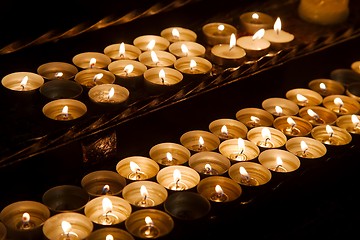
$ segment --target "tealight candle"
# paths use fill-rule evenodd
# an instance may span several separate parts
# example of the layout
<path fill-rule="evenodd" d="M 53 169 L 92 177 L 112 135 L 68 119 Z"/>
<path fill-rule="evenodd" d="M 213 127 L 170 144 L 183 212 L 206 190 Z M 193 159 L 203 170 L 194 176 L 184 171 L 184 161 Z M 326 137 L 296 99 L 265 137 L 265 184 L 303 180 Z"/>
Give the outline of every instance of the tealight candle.
<path fill-rule="evenodd" d="M 292 116 L 297 114 L 299 110 L 299 106 L 294 102 L 288 99 L 282 98 L 272 97 L 274 98 L 269 98 L 264 100 L 262 103 L 262 107 L 267 111 L 271 113 L 274 117 L 285 116 Z"/>
<path fill-rule="evenodd" d="M 263 29 L 268 29 L 272 27 L 274 23 L 274 21 L 273 17 L 265 13 L 259 12 L 248 12 L 241 14 L 239 18 L 242 26 L 247 33 L 251 34 L 255 34 L 258 30 Z"/>
<path fill-rule="evenodd" d="M 151 158 L 140 156 L 130 156 L 132 157 L 127 157 L 119 161 L 116 165 L 116 171 L 122 176 L 129 180 L 130 182 L 134 181 L 143 180 L 147 180 L 152 178 L 156 176 L 160 168 L 158 164 L 153 160 Z"/>
<path fill-rule="evenodd" d="M 350 115 L 345 115 L 338 117 L 336 121 L 336 125 L 341 128 L 346 129 L 349 133 L 356 134 L 360 134 L 360 119 L 359 115 L 352 114 Z"/>
<path fill-rule="evenodd" d="M 299 110 L 299 116 L 310 122 L 313 126 L 327 124 L 331 125 L 334 124 L 337 118 L 337 114 L 334 112 L 324 107 L 320 106 L 307 106 L 309 107 L 304 107 Z"/>
<path fill-rule="evenodd" d="M 17 92 L 33 92 L 40 88 L 44 83 L 44 78 L 40 75 L 35 73 L 29 72 L 15 72 L 7 75 L 3 77 L 1 82 L 4 87 L 12 91 Z"/>
<path fill-rule="evenodd" d="M 299 136 L 305 136 L 309 135 L 311 131 L 313 126 L 312 125 L 309 121 L 303 118 L 295 116 L 283 116 L 276 118 L 273 123 L 273 126 L 283 132 L 286 136 L 290 137 Z"/>
<path fill-rule="evenodd" d="M 43 233 L 47 239 L 72 240 L 77 240 L 86 239 L 91 233 L 94 227 L 92 222 L 89 218 L 84 215 L 80 213 L 70 212 L 61 213 L 54 215 L 46 220 L 43 226 Z"/>
<path fill-rule="evenodd" d="M 298 157 L 294 154 L 288 151 L 279 149 L 268 149 L 260 153 L 258 159 L 260 163 L 271 171 L 274 172 L 285 173 L 289 173 L 297 170 L 300 166 L 300 161 Z"/>
<path fill-rule="evenodd" d="M 85 104 L 80 101 L 73 99 L 58 99 L 49 102 L 45 104 L 42 110 L 43 114 L 48 118 L 59 121 L 68 121 L 77 119 L 81 117 L 86 114 L 87 110 L 87 108 Z"/>
<path fill-rule="evenodd" d="M 207 44 L 212 45 L 216 45 L 220 44 L 229 43 L 231 35 L 234 34 L 235 36 L 237 35 L 237 31 L 236 27 L 232 26 L 231 24 L 218 22 L 212 22 L 214 23 L 209 23 L 205 24 L 202 28 L 202 31 L 205 37 Z"/>
<path fill-rule="evenodd" d="M 18 201 L 4 207 L 0 213 L 0 220 L 6 227 L 6 234 L 9 239 L 30 239 L 34 240 L 42 238 L 42 228 L 44 223 L 50 216 L 50 212 L 47 206 L 41 203 L 34 201 Z"/>
<path fill-rule="evenodd" d="M 168 193 L 165 187 L 156 182 L 148 181 L 138 181 L 130 183 L 123 188 L 122 194 L 123 198 L 131 204 L 135 209 L 140 208 L 155 207 L 161 205 L 167 199 Z"/>
<path fill-rule="evenodd" d="M 129 97 L 130 93 L 128 89 L 119 85 L 115 84 L 100 84 L 102 85 L 97 85 L 93 87 L 88 91 L 88 95 L 91 101 L 101 107 L 115 107 L 124 106 L 126 103 Z"/>
<path fill-rule="evenodd" d="M 118 59 L 127 60 L 134 60 L 138 58 L 141 53 L 141 50 L 137 47 L 131 44 L 127 44 L 123 42 L 115 44 L 112 44 L 104 48 L 104 54 L 111 58 L 113 60 L 120 60 Z"/>
<path fill-rule="evenodd" d="M 246 125 L 239 121 L 234 119 L 230 119 L 225 118 L 221 119 L 218 119 L 213 121 L 209 124 L 209 128 L 210 132 L 211 132 L 218 136 L 220 140 L 232 139 L 233 138 L 245 138 L 248 130 L 246 126 Z"/>
<path fill-rule="evenodd" d="M 79 83 L 87 90 L 97 85 L 106 84 L 111 84 L 115 82 L 115 75 L 111 72 L 107 70 L 95 68 L 93 69 L 87 69 L 79 71 L 75 76 L 74 80 Z"/>
<path fill-rule="evenodd" d="M 127 231 L 123 229 L 118 228 L 113 226 L 107 226 L 109 227 L 104 227 L 96 230 L 92 232 L 88 238 L 88 240 L 113 240 L 117 239 L 128 240 L 135 240 L 133 236 Z"/>
<path fill-rule="evenodd" d="M 357 73 L 359 73 L 360 75 L 360 61 L 357 61 L 353 62 L 350 66 L 351 69 Z"/>
<path fill-rule="evenodd" d="M 37 68 L 37 73 L 43 77 L 44 79 L 51 80 L 55 79 L 66 80 L 72 79 L 76 74 L 79 70 L 72 64 L 64 62 L 49 62 L 41 65 Z"/>
<path fill-rule="evenodd" d="M 286 143 L 286 149 L 290 152 L 291 152 L 300 158 L 307 159 L 315 159 L 323 157 L 327 152 L 327 149 L 325 145 L 321 142 L 313 138 L 307 137 L 296 137 L 289 139 Z"/>
<path fill-rule="evenodd" d="M 195 170 L 203 177 L 215 175 L 222 175 L 226 173 L 229 168 L 231 164 L 230 160 L 228 158 L 221 154 L 216 152 L 199 152 L 194 154 L 190 157 L 188 162 L 189 166 Z"/>
<path fill-rule="evenodd" d="M 268 127 L 272 126 L 274 118 L 274 116 L 266 110 L 258 108 L 243 108 L 236 112 L 236 119 L 243 123 L 249 128 L 264 126 Z"/>
<path fill-rule="evenodd" d="M 344 93 L 345 92 L 345 88 L 343 84 L 340 82 L 330 79 L 323 79 L 319 78 L 321 79 L 315 79 L 309 82 L 308 85 L 309 88 L 319 93 L 320 94 L 324 97 L 331 95 L 339 95 Z"/>
<path fill-rule="evenodd" d="M 155 145 L 149 150 L 149 154 L 150 158 L 157 162 L 159 164 L 163 166 L 174 165 L 181 165 L 187 162 L 189 159 L 191 155 L 190 151 L 185 147 L 182 145 L 176 143 L 166 142 L 164 143 L 160 143 Z"/>
<path fill-rule="evenodd" d="M 294 35 L 283 30 L 282 29 L 282 24 L 280 18 L 278 17 L 275 22 L 274 25 L 273 29 L 269 29 L 265 30 L 265 32 L 263 38 L 267 40 L 271 43 L 271 48 L 273 48 L 277 50 L 283 49 L 283 48 L 288 46 L 294 39 Z"/>
<path fill-rule="evenodd" d="M 169 52 L 171 53 L 178 58 L 183 57 L 203 57 L 205 56 L 206 48 L 202 45 L 200 43 L 188 41 L 180 41 L 172 43 L 169 47 Z"/>
<path fill-rule="evenodd" d="M 352 138 L 351 134 L 346 130 L 337 126 L 324 125 L 320 125 L 314 127 L 311 132 L 311 136 L 315 139 L 329 146 L 336 146 L 345 145 L 351 142 Z"/>
<path fill-rule="evenodd" d="M 118 196 L 100 196 L 91 200 L 86 204 L 84 209 L 84 213 L 94 224 L 103 225 L 116 225 L 121 223 L 125 221 L 130 215 L 132 211 L 132 208 L 129 202 L 122 198 Z"/>
<path fill-rule="evenodd" d="M 70 98 L 76 99 L 77 98 L 81 95 L 83 91 L 83 87 L 78 83 L 74 81 L 68 80 L 55 79 L 45 82 L 39 89 L 40 93 L 48 99 L 55 100 L 57 99 Z"/>
<path fill-rule="evenodd" d="M 199 183 L 200 179 L 200 175 L 197 171 L 190 167 L 181 165 L 178 165 L 174 166 L 167 166 L 161 169 L 156 176 L 156 181 L 167 189 L 171 191 L 181 191 L 188 190 L 193 188 Z"/>
<path fill-rule="evenodd" d="M 219 137 L 212 133 L 208 131 L 198 130 L 194 130 L 184 133 L 180 138 L 180 143 L 184 146 L 191 151 L 195 152 L 208 151 L 212 151 L 218 148 L 220 141 Z"/>
<path fill-rule="evenodd" d="M 231 162 L 245 161 L 249 161 L 253 160 L 259 155 L 260 151 L 259 147 L 253 142 L 250 141 L 245 139 L 239 138 L 237 139 L 229 139 L 222 142 L 219 147 L 219 152 L 223 155 L 227 157 Z"/>
<path fill-rule="evenodd" d="M 145 89 L 151 93 L 156 94 L 157 94 L 175 89 L 183 79 L 183 74 L 179 71 L 175 69 L 168 67 L 152 67 L 154 68 L 147 69 L 144 73 L 144 85 Z"/>
<path fill-rule="evenodd" d="M 189 79 L 200 79 L 210 75 L 211 74 L 212 66 L 213 68 L 212 63 L 205 58 L 201 57 L 182 57 L 178 59 L 177 59 L 174 64 L 174 68 L 181 72 L 184 76 L 184 80 Z"/>
<path fill-rule="evenodd" d="M 252 162 L 240 162 L 233 164 L 229 169 L 229 175 L 231 179 L 238 183 L 242 186 L 248 186 L 252 187 L 265 185 L 267 183 L 271 180 L 272 176 L 271 172 L 269 169 L 262 165 L 258 163 Z"/>
<path fill-rule="evenodd" d="M 242 48 L 246 51 L 246 56 L 250 58 L 257 58 L 265 55 L 268 53 L 270 46 L 270 42 L 267 40 L 262 38 L 264 37 L 265 31 L 264 29 L 260 29 L 252 36 L 244 36 L 240 37 L 236 40 L 236 44 Z"/>
<path fill-rule="evenodd" d="M 141 35 L 143 36 L 136 37 L 132 43 L 142 51 L 150 51 L 152 50 L 157 51 L 155 50 L 165 51 L 167 50 L 170 44 L 170 41 L 165 38 L 161 36 L 155 35 Z"/>
<path fill-rule="evenodd" d="M 210 58 L 212 62 L 218 65 L 228 67 L 232 67 L 241 65 L 244 62 L 246 54 L 246 51 L 242 48 L 236 45 L 236 36 L 237 35 L 233 34 L 230 37 L 230 42 L 228 43 L 223 43 L 215 45 L 211 48 L 211 54 Z"/>
<path fill-rule="evenodd" d="M 163 29 L 160 33 L 160 35 L 168 40 L 172 43 L 180 41 L 188 41 L 195 42 L 197 38 L 197 34 L 193 31 L 189 29 L 181 27 L 168 27 L 170 28 Z"/>
<path fill-rule="evenodd" d="M 332 95 L 325 97 L 323 101 L 323 106 L 328 109 L 336 113 L 337 115 L 354 114 L 358 113 L 360 109 L 360 103 L 355 99 L 351 97 L 343 95 Z"/>
<path fill-rule="evenodd" d="M 176 61 L 176 57 L 171 53 L 167 51 L 153 50 L 149 51 L 146 51 L 140 54 L 139 57 L 139 61 L 145 65 L 149 68 L 156 67 L 171 67 L 173 66 L 175 61 Z"/>
<path fill-rule="evenodd" d="M 111 61 L 110 57 L 104 54 L 105 53 L 95 52 L 83 52 L 85 53 L 80 53 L 74 56 L 72 59 L 73 64 L 75 64 L 78 68 L 83 69 L 87 69 L 98 68 L 103 69 L 107 67 L 110 63 Z"/>
<path fill-rule="evenodd" d="M 254 143 L 262 149 L 277 148 L 284 146 L 287 140 L 287 138 L 285 134 L 279 130 L 272 127 L 256 127 L 251 129 L 250 129 L 247 134 L 247 139 Z"/>
<path fill-rule="evenodd" d="M 286 92 L 286 98 L 294 102 L 300 106 L 298 107 L 310 106 L 319 105 L 323 102 L 323 97 L 317 92 L 313 90 L 304 88 L 296 88 L 290 90 Z"/>

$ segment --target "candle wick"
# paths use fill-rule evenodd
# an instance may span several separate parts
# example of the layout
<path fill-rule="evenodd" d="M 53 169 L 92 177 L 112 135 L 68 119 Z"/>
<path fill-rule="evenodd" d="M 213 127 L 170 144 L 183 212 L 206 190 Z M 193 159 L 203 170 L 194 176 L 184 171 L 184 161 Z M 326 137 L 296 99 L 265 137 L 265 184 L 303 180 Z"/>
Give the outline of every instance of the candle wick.
<path fill-rule="evenodd" d="M 341 109 L 343 105 L 341 103 L 339 106 L 339 113 L 341 113 Z"/>
<path fill-rule="evenodd" d="M 275 171 L 278 171 L 279 168 L 283 166 L 280 164 L 276 166 Z"/>
<path fill-rule="evenodd" d="M 179 186 L 178 184 L 180 180 L 181 179 L 177 179 L 175 183 L 176 190 Z"/>
<path fill-rule="evenodd" d="M 270 141 L 270 138 L 267 137 L 264 142 L 265 146 L 269 143 L 267 142 Z"/>
<path fill-rule="evenodd" d="M 165 84 L 165 78 L 163 77 L 161 77 L 162 84 Z"/>

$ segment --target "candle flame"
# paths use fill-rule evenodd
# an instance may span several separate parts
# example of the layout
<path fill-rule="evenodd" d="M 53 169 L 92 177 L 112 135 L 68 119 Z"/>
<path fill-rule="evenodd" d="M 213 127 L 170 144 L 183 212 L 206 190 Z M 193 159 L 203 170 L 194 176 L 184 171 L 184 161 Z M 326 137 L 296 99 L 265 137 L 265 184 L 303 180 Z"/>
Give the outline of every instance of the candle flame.
<path fill-rule="evenodd" d="M 228 130 L 226 126 L 227 125 L 223 125 L 221 129 L 221 133 L 225 135 L 229 134 L 228 133 Z"/>
<path fill-rule="evenodd" d="M 112 204 L 111 200 L 109 198 L 105 197 L 104 199 L 103 197 L 102 204 L 103 212 L 106 213 L 111 212 L 113 207 Z"/>
<path fill-rule="evenodd" d="M 271 139 L 271 134 L 270 130 L 266 127 L 265 126 L 262 130 L 261 134 L 262 134 L 263 139 Z"/>
<path fill-rule="evenodd" d="M 106 184 L 107 185 L 104 185 L 102 189 L 102 193 L 106 194 L 107 193 L 109 192 L 110 188 L 110 186 Z"/>
<path fill-rule="evenodd" d="M 147 226 L 153 226 L 153 222 L 151 218 L 152 217 L 146 216 L 145 218 L 145 222 Z"/>
<path fill-rule="evenodd" d="M 26 85 L 28 81 L 28 76 L 24 76 L 20 84 L 21 86 L 21 87 L 25 88 Z"/>
<path fill-rule="evenodd" d="M 111 99 L 114 95 L 115 91 L 113 87 L 111 87 L 111 89 L 109 91 L 108 95 L 108 99 Z"/>
<path fill-rule="evenodd" d="M 165 79 L 166 75 L 164 69 L 160 69 L 159 74 L 159 78 L 161 79 L 163 84 L 165 84 Z"/>
<path fill-rule="evenodd" d="M 304 96 L 301 94 L 296 94 L 296 97 L 299 102 L 305 102 L 309 100 Z"/>
<path fill-rule="evenodd" d="M 95 66 L 96 62 L 96 58 L 91 58 L 89 62 L 89 67 L 91 68 Z"/>
<path fill-rule="evenodd" d="M 242 166 L 240 166 L 239 171 L 241 175 L 242 176 L 243 176 L 247 179 L 250 177 L 248 173 L 244 167 Z"/>
<path fill-rule="evenodd" d="M 181 50 L 184 55 L 187 56 L 189 51 L 187 46 L 185 45 L 187 44 L 181 44 Z"/>
<path fill-rule="evenodd" d="M 254 123 L 258 123 L 260 120 L 258 117 L 254 116 L 250 116 L 250 120 L 254 122 Z"/>
<path fill-rule="evenodd" d="M 259 15 L 257 13 L 253 13 L 252 15 L 252 19 L 258 20 L 259 19 Z"/>
<path fill-rule="evenodd" d="M 301 149 L 304 153 L 308 148 L 308 146 L 305 141 L 302 140 L 300 143 Z"/>
<path fill-rule="evenodd" d="M 244 150 L 245 146 L 244 140 L 242 138 L 238 138 L 238 146 L 239 150 Z"/>
<path fill-rule="evenodd" d="M 275 22 L 274 24 L 274 28 L 275 32 L 279 34 L 281 30 L 282 25 L 281 22 L 280 18 L 278 17 Z"/>
<path fill-rule="evenodd" d="M 281 115 L 283 111 L 282 109 L 283 108 L 279 106 L 275 106 L 275 112 L 279 115 Z"/>
<path fill-rule="evenodd" d="M 96 81 L 101 79 L 103 77 L 103 73 L 99 73 L 95 75 L 93 79 L 94 82 L 96 82 Z"/>
<path fill-rule="evenodd" d="M 149 50 L 153 50 L 154 47 L 156 42 L 153 38 L 152 41 L 151 39 L 147 45 L 146 49 Z"/>
<path fill-rule="evenodd" d="M 141 185 L 140 189 L 140 193 L 143 198 L 146 199 L 148 195 L 148 193 L 147 188 L 143 185 Z"/>
<path fill-rule="evenodd" d="M 70 223 L 64 220 L 61 222 L 62 231 L 63 229 L 64 234 L 68 234 L 71 230 L 71 226 L 72 227 Z"/>
<path fill-rule="evenodd" d="M 319 89 L 326 90 L 326 85 L 324 83 L 320 83 L 319 87 L 321 88 Z"/>
<path fill-rule="evenodd" d="M 119 51 L 119 56 L 123 56 L 124 58 L 125 54 L 125 45 L 123 41 L 121 44 L 120 42 Z"/>
<path fill-rule="evenodd" d="M 282 166 L 283 162 L 280 156 L 277 156 L 276 158 L 276 162 L 277 166 Z"/>
<path fill-rule="evenodd" d="M 229 51 L 230 50 L 236 45 L 236 37 L 234 33 L 232 33 L 230 37 Z"/>
<path fill-rule="evenodd" d="M 172 161 L 173 159 L 173 157 L 171 153 L 169 152 L 167 152 L 166 155 L 166 157 L 168 161 Z"/>
<path fill-rule="evenodd" d="M 201 135 L 199 138 L 199 145 L 201 146 L 205 145 L 203 144 L 205 143 L 203 138 L 202 137 Z"/>
<path fill-rule="evenodd" d="M 208 163 L 207 164 L 206 163 L 204 167 L 205 171 L 206 171 L 210 172 L 212 169 L 211 165 Z"/>
<path fill-rule="evenodd" d="M 175 169 L 173 173 L 173 178 L 175 183 L 176 183 L 181 180 L 181 174 L 179 170 L 177 169 Z"/>
<path fill-rule="evenodd" d="M 68 115 L 68 106 L 65 105 L 62 110 L 62 114 L 66 115 L 67 113 Z"/>
<path fill-rule="evenodd" d="M 154 63 L 157 64 L 159 63 L 159 60 L 156 53 L 154 51 L 151 51 L 150 55 L 151 53 L 151 58 Z"/>
<path fill-rule="evenodd" d="M 63 72 L 57 72 L 53 75 L 57 78 L 61 78 L 63 76 Z"/>
<path fill-rule="evenodd" d="M 217 25 L 219 26 L 217 27 L 219 31 L 223 31 L 225 28 L 226 27 L 222 24 L 219 24 L 221 25 Z"/>
<path fill-rule="evenodd" d="M 354 125 L 358 125 L 360 121 L 358 117 L 354 114 L 352 114 L 351 117 L 352 122 Z"/>
<path fill-rule="evenodd" d="M 197 65 L 196 61 L 192 59 L 190 61 L 190 69 L 192 69 L 196 67 Z"/>
<path fill-rule="evenodd" d="M 331 136 L 332 136 L 334 132 L 331 126 L 330 125 L 326 125 L 326 132 Z"/>
<path fill-rule="evenodd" d="M 290 117 L 288 117 L 287 120 L 288 124 L 292 125 L 290 126 L 295 126 L 296 124 L 296 122 Z"/>
<path fill-rule="evenodd" d="M 128 76 L 132 71 L 133 73 L 134 68 L 135 67 L 131 64 L 129 64 L 124 67 L 124 71 Z"/>
<path fill-rule="evenodd" d="M 106 235 L 106 239 L 104 240 L 114 240 L 113 236 L 111 234 L 107 234 L 109 235 Z"/>
<path fill-rule="evenodd" d="M 313 109 L 308 109 L 307 112 L 309 115 L 310 116 L 314 118 L 319 118 L 319 115 L 312 110 Z"/>
<path fill-rule="evenodd" d="M 180 36 L 180 34 L 177 28 L 173 28 L 172 31 L 172 35 L 173 37 L 178 39 Z"/>
<path fill-rule="evenodd" d="M 215 187 L 215 190 L 218 195 L 220 195 L 224 194 L 224 192 L 220 185 L 217 184 Z"/>
<path fill-rule="evenodd" d="M 252 38 L 253 40 L 260 39 L 264 36 L 265 32 L 265 29 L 260 29 L 256 32 L 255 33 Z"/>
<path fill-rule="evenodd" d="M 24 214 L 23 212 L 22 218 L 22 222 L 25 223 L 29 223 L 30 221 L 30 214 L 26 212 Z"/>
<path fill-rule="evenodd" d="M 135 173 L 141 170 L 139 166 L 139 165 L 132 161 L 130 161 L 130 167 L 131 171 Z"/>
<path fill-rule="evenodd" d="M 334 99 L 334 104 L 338 106 L 338 107 L 342 107 L 344 103 L 343 102 L 341 98 L 337 97 Z"/>

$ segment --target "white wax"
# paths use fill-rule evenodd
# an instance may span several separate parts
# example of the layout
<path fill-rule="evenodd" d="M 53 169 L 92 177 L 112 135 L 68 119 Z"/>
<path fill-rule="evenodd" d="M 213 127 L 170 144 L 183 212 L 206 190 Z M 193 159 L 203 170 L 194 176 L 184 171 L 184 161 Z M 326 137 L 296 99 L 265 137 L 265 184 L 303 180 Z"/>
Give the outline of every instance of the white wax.
<path fill-rule="evenodd" d="M 271 43 L 288 43 L 294 40 L 294 35 L 289 33 L 282 30 L 278 31 L 276 31 L 273 29 L 268 29 L 266 30 L 265 31 L 265 35 L 264 33 L 263 39 L 265 39 L 269 41 Z"/>
<path fill-rule="evenodd" d="M 233 46 L 230 50 L 230 45 L 228 44 L 220 44 L 213 46 L 211 49 L 211 53 L 215 56 L 226 59 L 240 59 L 244 57 L 245 57 L 246 53 L 244 49 L 238 46 Z"/>
<path fill-rule="evenodd" d="M 268 40 L 264 39 L 253 39 L 253 37 L 251 36 L 244 36 L 237 39 L 237 45 L 246 50 L 256 50 L 254 51 L 260 50 L 258 51 L 266 49 L 270 47 L 270 43 Z"/>

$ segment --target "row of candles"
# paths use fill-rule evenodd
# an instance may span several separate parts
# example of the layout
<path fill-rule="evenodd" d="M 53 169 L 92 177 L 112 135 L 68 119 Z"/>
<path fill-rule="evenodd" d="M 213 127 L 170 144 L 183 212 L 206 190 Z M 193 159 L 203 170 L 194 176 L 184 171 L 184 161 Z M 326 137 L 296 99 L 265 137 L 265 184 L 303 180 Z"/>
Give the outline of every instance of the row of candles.
<path fill-rule="evenodd" d="M 321 159 L 327 152 L 328 147 L 348 145 L 352 140 L 354 135 L 360 134 L 359 115 L 360 105 L 357 99 L 343 94 L 347 88 L 340 82 L 330 79 L 316 79 L 309 82 L 309 88 L 297 88 L 287 91 L 284 98 L 277 97 L 265 99 L 262 103 L 262 108 L 243 108 L 236 113 L 236 119 L 216 119 L 209 124 L 209 131 L 201 130 L 192 130 L 185 133 L 180 137 L 180 144 L 167 142 L 155 145 L 149 151 L 149 157 L 133 156 L 122 159 L 116 164 L 116 171 L 101 170 L 89 173 L 81 180 L 81 186 L 65 185 L 53 187 L 43 194 L 42 203 L 31 201 L 22 201 L 13 203 L 4 208 L 0 214 L 0 223 L 4 224 L 2 232 L 14 238 L 30 239 L 34 236 L 44 235 L 48 239 L 114 239 L 118 236 L 126 239 L 141 238 L 157 238 L 169 234 L 175 226 L 174 219 L 191 220 L 201 218 L 209 213 L 213 204 L 232 202 L 241 198 L 247 189 L 267 185 L 276 174 L 287 174 L 298 170 L 305 159 Z M 188 202 L 179 207 L 179 194 L 185 195 Z M 190 211 L 195 215 L 185 214 L 181 211 Z"/>

